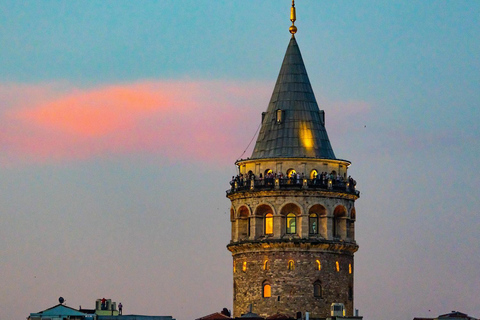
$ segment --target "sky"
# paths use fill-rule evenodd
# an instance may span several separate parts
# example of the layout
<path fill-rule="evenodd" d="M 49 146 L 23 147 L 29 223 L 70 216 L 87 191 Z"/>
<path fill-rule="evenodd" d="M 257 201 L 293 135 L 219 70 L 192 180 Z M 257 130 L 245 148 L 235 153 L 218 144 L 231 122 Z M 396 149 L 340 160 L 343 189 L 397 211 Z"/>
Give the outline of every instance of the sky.
<path fill-rule="evenodd" d="M 139 1 L 32 1 L 0 0 L 0 306 L 0 320 L 20 319 L 55 305 L 61 295 L 70 307 L 94 308 L 95 300 L 104 297 L 123 303 L 125 314 L 170 315 L 179 320 L 194 319 L 232 306 L 231 256 L 226 247 L 230 240 L 229 201 L 224 195 L 230 178 L 236 171 L 234 161 L 251 155 L 253 137 L 270 98 L 289 39 L 289 0 L 240 1 L 175 0 Z M 362 194 L 356 202 L 356 240 L 360 247 L 355 256 L 355 306 L 366 320 L 427 318 L 457 310 L 480 318 L 480 183 L 479 174 L 480 140 L 480 21 L 480 1 L 335 1 L 297 0 L 297 39 L 320 108 L 325 110 L 327 130 L 336 156 L 353 162 L 349 170 Z"/>

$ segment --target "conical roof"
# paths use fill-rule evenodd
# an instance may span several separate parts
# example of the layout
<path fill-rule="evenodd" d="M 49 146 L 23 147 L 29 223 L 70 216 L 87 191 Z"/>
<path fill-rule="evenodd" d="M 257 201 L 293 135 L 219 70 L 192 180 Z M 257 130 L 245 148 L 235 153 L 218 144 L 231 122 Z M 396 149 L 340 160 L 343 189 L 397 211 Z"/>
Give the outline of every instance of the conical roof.
<path fill-rule="evenodd" d="M 287 157 L 302 157 L 328 159 L 336 159 L 325 128 L 324 112 L 319 110 L 296 39 L 292 37 L 288 46 L 276 84 L 267 110 L 263 115 L 262 124 L 251 159 Z"/>

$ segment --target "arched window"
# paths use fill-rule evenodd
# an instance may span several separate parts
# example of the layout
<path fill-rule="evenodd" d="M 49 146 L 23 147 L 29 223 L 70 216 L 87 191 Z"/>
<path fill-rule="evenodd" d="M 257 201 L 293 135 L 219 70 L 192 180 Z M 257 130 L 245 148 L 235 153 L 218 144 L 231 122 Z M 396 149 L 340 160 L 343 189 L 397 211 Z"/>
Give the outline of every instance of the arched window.
<path fill-rule="evenodd" d="M 315 281 L 313 286 L 314 292 L 314 297 L 321 298 L 322 298 L 323 295 L 321 283 L 320 281 Z"/>
<path fill-rule="evenodd" d="M 288 265 L 288 270 L 289 270 L 293 271 L 295 268 L 295 264 L 293 260 L 289 260 Z"/>
<path fill-rule="evenodd" d="M 318 217 L 316 213 L 313 213 L 309 215 L 309 233 L 312 234 L 318 234 Z"/>
<path fill-rule="evenodd" d="M 339 266 L 339 262 L 337 260 L 336 263 L 336 271 L 339 272 L 340 270 Z"/>
<path fill-rule="evenodd" d="M 233 266 L 233 272 L 236 273 L 236 261 L 234 261 Z"/>
<path fill-rule="evenodd" d="M 310 179 L 316 179 L 318 175 L 318 171 L 315 169 L 311 171 L 310 175 Z"/>
<path fill-rule="evenodd" d="M 319 272 L 321 269 L 321 264 L 320 260 L 316 260 L 316 268 Z"/>
<path fill-rule="evenodd" d="M 287 172 L 287 177 L 290 178 L 294 177 L 294 178 L 296 177 L 296 173 L 295 169 L 288 169 Z"/>
<path fill-rule="evenodd" d="M 295 234 L 296 232 L 296 216 L 294 213 L 290 213 L 287 215 L 286 232 L 288 234 Z"/>
<path fill-rule="evenodd" d="M 352 274 L 352 264 L 349 264 L 349 274 Z"/>
<path fill-rule="evenodd" d="M 265 259 L 264 264 L 263 268 L 264 266 L 264 270 L 269 270 L 270 269 L 270 265 L 268 260 L 266 260 Z"/>
<path fill-rule="evenodd" d="M 271 297 L 271 286 L 269 282 L 268 281 L 264 281 L 263 284 L 263 297 L 266 298 Z"/>
<path fill-rule="evenodd" d="M 273 234 L 273 214 L 269 213 L 268 212 L 265 216 L 265 234 Z"/>
<path fill-rule="evenodd" d="M 247 268 L 247 263 L 248 262 L 244 261 L 242 267 L 242 271 L 245 272 L 246 272 Z"/>

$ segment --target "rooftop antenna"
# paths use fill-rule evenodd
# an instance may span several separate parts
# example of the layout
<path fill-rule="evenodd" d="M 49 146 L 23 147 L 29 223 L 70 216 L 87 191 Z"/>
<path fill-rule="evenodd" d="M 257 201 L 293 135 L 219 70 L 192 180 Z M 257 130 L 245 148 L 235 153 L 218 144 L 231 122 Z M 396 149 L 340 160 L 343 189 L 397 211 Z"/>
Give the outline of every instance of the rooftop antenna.
<path fill-rule="evenodd" d="M 293 35 L 297 32 L 297 28 L 294 24 L 294 23 L 296 20 L 296 15 L 295 2 L 296 1 L 292 0 L 292 4 L 290 16 L 290 21 L 292 22 L 292 26 L 289 29 L 289 30 L 292 35 L 293 38 L 295 36 Z"/>

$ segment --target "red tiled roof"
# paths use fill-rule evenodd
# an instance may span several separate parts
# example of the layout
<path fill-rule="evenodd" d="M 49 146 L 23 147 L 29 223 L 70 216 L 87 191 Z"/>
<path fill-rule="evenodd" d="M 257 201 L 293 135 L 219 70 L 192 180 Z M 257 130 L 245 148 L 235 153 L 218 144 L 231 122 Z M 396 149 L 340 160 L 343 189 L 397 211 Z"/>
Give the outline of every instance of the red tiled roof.
<path fill-rule="evenodd" d="M 220 320 L 231 319 L 231 318 L 221 313 L 217 312 L 216 312 L 200 318 L 195 319 L 198 320 Z"/>

